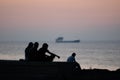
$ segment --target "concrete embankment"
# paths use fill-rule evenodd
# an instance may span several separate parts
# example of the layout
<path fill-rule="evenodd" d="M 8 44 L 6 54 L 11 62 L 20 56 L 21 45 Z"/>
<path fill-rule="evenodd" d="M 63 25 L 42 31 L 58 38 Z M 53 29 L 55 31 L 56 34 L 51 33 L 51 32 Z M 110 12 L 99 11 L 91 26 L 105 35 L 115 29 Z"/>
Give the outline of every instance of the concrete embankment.
<path fill-rule="evenodd" d="M 75 68 L 76 64 L 75 63 L 59 62 L 34 62 L 20 61 L 4 60 L 0 60 L 0 78 L 1 78 L 0 80 L 26 80 L 24 79 L 31 80 L 120 80 L 120 70 L 116 71 L 112 71 L 101 69 L 95 69 L 89 70 L 91 69 L 84 70 L 80 70 Z"/>

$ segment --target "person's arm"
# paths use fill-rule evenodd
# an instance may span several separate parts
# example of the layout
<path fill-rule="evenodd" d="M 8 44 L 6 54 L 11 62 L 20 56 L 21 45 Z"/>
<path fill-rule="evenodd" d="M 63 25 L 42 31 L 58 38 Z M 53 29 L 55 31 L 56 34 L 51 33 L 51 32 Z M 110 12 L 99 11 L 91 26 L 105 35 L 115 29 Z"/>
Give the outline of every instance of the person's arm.
<path fill-rule="evenodd" d="M 73 62 L 76 62 L 75 58 L 73 58 Z"/>
<path fill-rule="evenodd" d="M 54 55 L 59 58 L 61 57 L 53 53 L 48 50 L 47 51 L 48 53 Z"/>

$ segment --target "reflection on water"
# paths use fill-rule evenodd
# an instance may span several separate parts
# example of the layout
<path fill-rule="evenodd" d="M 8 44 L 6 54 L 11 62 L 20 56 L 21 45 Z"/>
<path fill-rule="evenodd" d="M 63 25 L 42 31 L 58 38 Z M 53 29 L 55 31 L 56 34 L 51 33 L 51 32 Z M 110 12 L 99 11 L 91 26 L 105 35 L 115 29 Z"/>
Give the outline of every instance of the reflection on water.
<path fill-rule="evenodd" d="M 120 67 L 120 62 L 119 64 L 120 58 L 120 43 L 109 43 L 111 42 L 107 43 L 99 42 L 100 43 L 95 42 L 94 44 L 94 42 L 90 43 L 92 42 L 76 43 L 60 43 L 48 42 L 49 46 L 49 50 L 54 53 L 60 55 L 61 57 L 60 59 L 56 58 L 55 57 L 55 61 L 66 61 L 67 57 L 71 55 L 73 52 L 77 53 L 76 59 L 80 64 L 82 68 L 103 68 L 107 69 L 114 70 Z M 24 50 L 28 44 L 30 42 L 0 42 L 0 59 L 7 59 L 18 60 L 22 58 L 24 58 Z M 43 42 L 39 42 L 41 48 L 42 43 Z"/>

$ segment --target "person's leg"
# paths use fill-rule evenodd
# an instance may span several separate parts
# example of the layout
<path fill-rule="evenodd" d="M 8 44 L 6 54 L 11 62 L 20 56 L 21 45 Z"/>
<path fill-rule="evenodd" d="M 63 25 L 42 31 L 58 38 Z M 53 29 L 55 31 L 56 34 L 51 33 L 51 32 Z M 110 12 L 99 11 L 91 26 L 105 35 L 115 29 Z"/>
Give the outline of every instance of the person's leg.
<path fill-rule="evenodd" d="M 79 65 L 80 64 L 76 62 L 76 68 L 77 70 L 81 70 L 81 66 Z"/>
<path fill-rule="evenodd" d="M 47 61 L 52 62 L 54 60 L 55 56 L 56 55 L 49 55 L 51 56 L 47 56 Z"/>

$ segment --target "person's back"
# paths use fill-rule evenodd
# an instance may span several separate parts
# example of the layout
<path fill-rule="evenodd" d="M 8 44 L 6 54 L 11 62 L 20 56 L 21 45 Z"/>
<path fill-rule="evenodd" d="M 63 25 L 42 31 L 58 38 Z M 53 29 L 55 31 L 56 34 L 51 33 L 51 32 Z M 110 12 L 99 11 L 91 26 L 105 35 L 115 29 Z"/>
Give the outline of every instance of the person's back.
<path fill-rule="evenodd" d="M 46 55 L 45 56 L 46 50 L 44 48 L 40 48 L 38 52 L 38 56 L 40 61 L 45 61 Z"/>
<path fill-rule="evenodd" d="M 44 57 L 45 57 L 45 53 L 48 52 L 48 46 L 45 42 L 39 50 L 40 55 Z"/>
<path fill-rule="evenodd" d="M 76 62 L 75 58 L 76 54 L 74 52 L 69 58 L 68 56 L 67 62 Z"/>
<path fill-rule="evenodd" d="M 25 50 L 25 60 L 28 60 L 26 61 L 30 60 L 30 58 L 32 51 L 33 47 L 33 43 L 31 42 L 30 42 Z"/>
<path fill-rule="evenodd" d="M 37 51 L 39 44 L 40 43 L 36 42 L 35 41 L 34 46 L 32 50 L 31 60 L 34 61 L 38 60 L 37 59 L 38 49 Z"/>
<path fill-rule="evenodd" d="M 76 63 L 75 68 L 75 69 L 80 70 L 81 70 L 81 68 L 78 62 L 77 63 L 75 59 L 76 53 L 72 53 L 72 55 L 68 57 L 67 62 L 75 62 Z"/>

